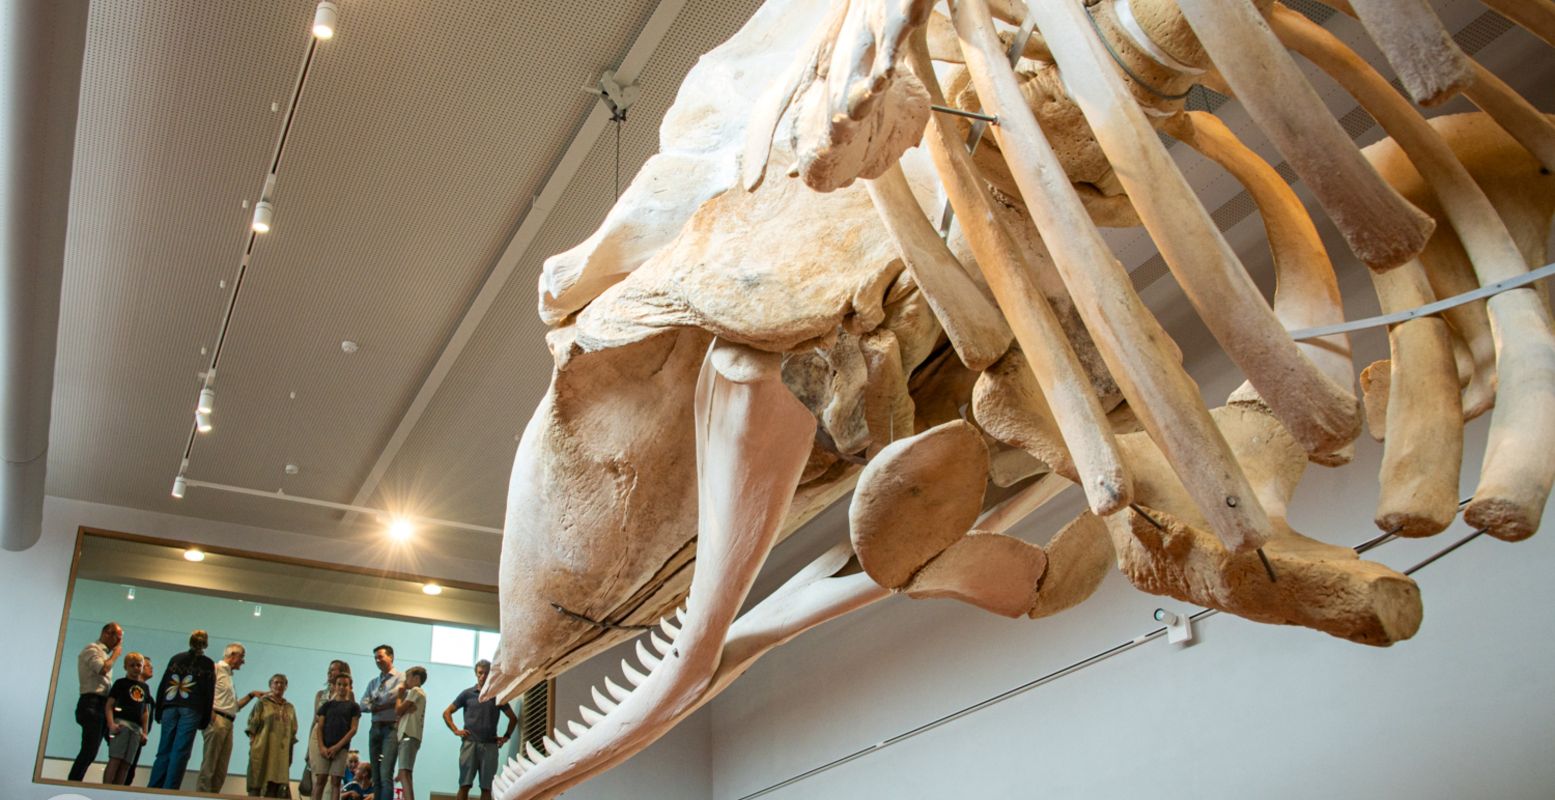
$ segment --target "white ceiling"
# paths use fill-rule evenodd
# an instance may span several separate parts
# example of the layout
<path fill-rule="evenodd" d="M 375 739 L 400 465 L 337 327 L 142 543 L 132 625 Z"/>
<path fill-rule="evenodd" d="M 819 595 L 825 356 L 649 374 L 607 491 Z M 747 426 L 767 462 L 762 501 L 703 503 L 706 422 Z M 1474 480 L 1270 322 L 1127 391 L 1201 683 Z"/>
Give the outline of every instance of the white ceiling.
<path fill-rule="evenodd" d="M 276 226 L 255 248 L 221 358 L 214 431 L 196 438 L 188 474 L 196 479 L 345 503 L 358 495 L 454 331 L 595 101 L 580 89 L 619 65 L 658 3 L 653 0 L 559 4 L 340 0 L 339 34 L 319 48 L 287 144 L 275 196 Z M 328 536 L 340 532 L 339 511 L 195 488 L 180 502 L 167 495 L 191 427 L 192 409 L 242 253 L 250 205 L 258 198 L 283 115 L 306 46 L 314 1 L 96 0 L 91 9 L 80 106 L 48 470 L 51 495 Z M 368 505 L 500 527 L 516 435 L 546 387 L 550 366 L 534 304 L 540 262 L 590 234 L 614 198 L 616 138 L 608 129 L 594 146 L 384 474 Z M 732 34 L 760 3 L 690 0 L 640 74 L 643 94 L 620 135 L 622 185 L 656 147 L 658 122 L 694 59 Z M 1437 2 L 1450 29 L 1476 37 L 1477 56 L 1539 102 L 1549 100 L 1555 63 L 1540 43 L 1504 26 L 1471 0 Z M 1267 274 L 1267 258 L 1255 218 L 1240 215 L 1239 186 L 1199 158 L 1182 154 L 1184 170 L 1255 273 Z M 1143 231 L 1110 232 L 1120 258 L 1148 282 L 1160 274 Z M 427 533 L 453 554 L 494 558 L 497 536 L 460 530 Z M 1256 148 L 1279 162 L 1232 101 L 1216 110 Z M 1355 107 L 1325 79 L 1314 82 L 1341 117 Z M 1329 26 L 1369 53 L 1354 24 L 1340 17 Z M 1377 135 L 1362 119 L 1351 132 L 1368 141 Z M 361 343 L 355 355 L 341 353 L 344 338 Z"/>
<path fill-rule="evenodd" d="M 258 239 L 217 371 L 215 430 L 194 442 L 191 478 L 350 503 L 536 194 L 596 101 L 581 89 L 620 63 L 657 4 L 651 0 L 550 5 L 485 2 L 435 4 L 406 0 L 341 0 L 339 34 L 318 48 L 278 175 L 275 230 Z M 249 212 L 261 189 L 284 110 L 307 44 L 314 0 L 214 3 L 197 0 L 96 0 L 91 7 L 78 128 L 47 489 L 52 495 L 328 535 L 340 512 L 199 489 L 177 502 L 167 495 L 190 430 L 191 411 L 243 250 Z M 424 515 L 499 527 L 515 438 L 547 383 L 549 367 L 533 295 L 540 262 L 589 234 L 613 201 L 616 139 L 608 130 L 593 149 L 393 463 L 370 505 L 405 505 Z M 658 122 L 694 59 L 735 32 L 757 2 L 688 2 L 640 75 L 643 93 L 620 133 L 623 184 L 656 146 Z M 456 541 L 480 554 L 495 553 L 495 536 L 459 531 Z M 355 356 L 340 352 L 344 338 L 361 343 Z"/>

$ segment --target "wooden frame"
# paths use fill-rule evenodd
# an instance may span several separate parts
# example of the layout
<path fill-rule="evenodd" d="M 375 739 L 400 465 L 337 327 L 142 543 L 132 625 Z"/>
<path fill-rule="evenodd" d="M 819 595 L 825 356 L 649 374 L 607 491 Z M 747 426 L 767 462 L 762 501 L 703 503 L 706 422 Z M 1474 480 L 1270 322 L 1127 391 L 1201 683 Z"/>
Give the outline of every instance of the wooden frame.
<path fill-rule="evenodd" d="M 43 776 L 42 772 L 64 655 L 63 650 L 85 538 L 90 537 L 177 548 L 197 547 L 207 553 L 404 581 L 419 582 L 434 581 L 445 587 L 496 594 L 497 586 L 472 582 L 429 577 L 410 573 L 313 560 L 204 544 L 188 540 L 164 538 L 88 526 L 78 526 L 72 551 L 63 606 L 53 654 L 53 662 L 32 776 L 32 784 L 68 787 L 90 786 L 93 790 L 124 791 L 165 796 L 192 797 L 218 797 L 225 796 L 184 789 L 172 790 L 133 786 L 111 786 L 76 782 Z M 555 702 L 555 686 L 553 678 L 548 682 L 547 705 L 547 731 L 554 728 Z"/>

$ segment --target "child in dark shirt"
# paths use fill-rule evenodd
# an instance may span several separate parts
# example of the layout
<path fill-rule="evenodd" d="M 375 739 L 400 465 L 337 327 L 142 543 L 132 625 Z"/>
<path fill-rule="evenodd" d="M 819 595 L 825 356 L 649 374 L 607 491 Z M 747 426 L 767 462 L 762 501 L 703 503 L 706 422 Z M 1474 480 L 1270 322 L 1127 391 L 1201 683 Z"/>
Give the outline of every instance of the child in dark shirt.
<path fill-rule="evenodd" d="M 313 733 L 317 738 L 317 755 L 310 764 L 314 779 L 312 800 L 322 800 L 327 785 L 331 800 L 340 799 L 342 786 L 340 779 L 344 772 L 351 740 L 357 730 L 361 714 L 360 706 L 353 700 L 353 688 L 350 674 L 337 674 L 334 681 L 332 698 L 319 707 Z"/>
<path fill-rule="evenodd" d="M 125 676 L 113 684 L 105 701 L 105 718 L 109 741 L 109 761 L 104 770 L 103 783 L 110 785 L 127 785 L 141 748 L 146 743 L 151 709 L 150 690 L 144 679 L 149 675 L 147 659 L 139 652 L 131 652 L 124 657 Z"/>

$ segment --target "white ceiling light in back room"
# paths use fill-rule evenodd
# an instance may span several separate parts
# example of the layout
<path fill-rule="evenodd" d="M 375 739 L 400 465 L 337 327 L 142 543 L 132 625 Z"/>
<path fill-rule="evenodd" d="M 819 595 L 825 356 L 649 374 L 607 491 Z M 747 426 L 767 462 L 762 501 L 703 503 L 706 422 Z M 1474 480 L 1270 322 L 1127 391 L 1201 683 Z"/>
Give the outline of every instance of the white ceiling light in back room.
<path fill-rule="evenodd" d="M 355 341 L 347 339 L 349 340 L 341 340 L 340 347 L 342 352 L 348 355 L 357 353 L 361 346 Z"/>

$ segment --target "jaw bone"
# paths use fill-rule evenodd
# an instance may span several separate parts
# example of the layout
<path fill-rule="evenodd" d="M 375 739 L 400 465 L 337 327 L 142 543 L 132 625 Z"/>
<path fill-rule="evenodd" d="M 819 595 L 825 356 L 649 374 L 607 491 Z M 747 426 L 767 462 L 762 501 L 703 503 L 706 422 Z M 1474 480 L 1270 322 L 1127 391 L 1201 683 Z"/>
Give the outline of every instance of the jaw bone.
<path fill-rule="evenodd" d="M 662 735 L 708 691 L 719 664 L 726 634 L 782 524 L 807 457 L 816 421 L 782 384 L 778 355 L 717 341 L 704 359 L 695 392 L 698 561 L 685 621 L 673 643 L 659 645 L 663 660 L 640 685 L 601 717 L 585 707 L 591 726 L 553 757 L 544 758 L 504 787 L 503 800 L 549 796 L 625 759 Z"/>

